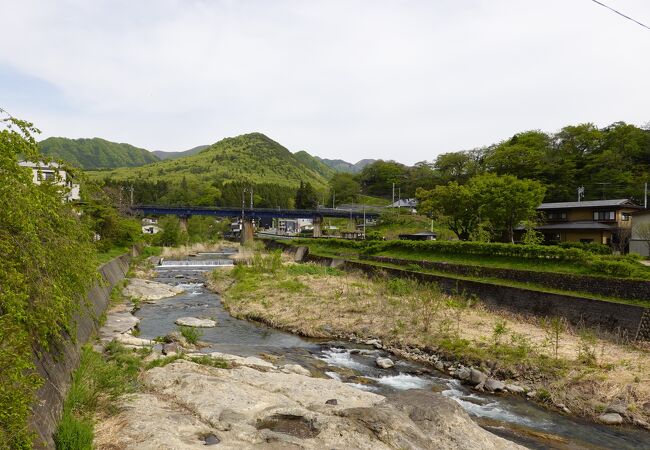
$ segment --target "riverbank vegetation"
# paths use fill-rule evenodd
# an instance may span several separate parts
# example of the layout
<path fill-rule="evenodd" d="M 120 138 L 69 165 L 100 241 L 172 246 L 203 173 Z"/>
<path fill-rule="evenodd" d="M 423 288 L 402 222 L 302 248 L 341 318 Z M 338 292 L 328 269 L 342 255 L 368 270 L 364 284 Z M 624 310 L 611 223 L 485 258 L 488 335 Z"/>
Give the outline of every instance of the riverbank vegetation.
<path fill-rule="evenodd" d="M 572 327 L 557 317 L 542 321 L 486 310 L 478 301 L 460 296 L 451 296 L 441 293 L 435 285 L 385 277 L 368 278 L 360 273 L 351 273 L 310 264 L 281 263 L 280 254 L 257 255 L 246 265 L 238 265 L 229 273 L 215 270 L 211 286 L 222 294 L 224 305 L 237 317 L 261 321 L 272 326 L 307 336 L 324 337 L 354 334 L 363 338 L 379 338 L 387 347 L 402 348 L 408 346 L 433 351 L 445 358 L 481 367 L 497 378 L 523 386 L 541 402 L 553 406 L 562 405 L 578 415 L 595 418 L 613 404 L 622 404 L 629 415 L 641 425 L 650 418 L 650 360 L 647 347 L 610 337 L 598 336 L 591 330 Z"/>
<path fill-rule="evenodd" d="M 32 183 L 32 169 L 19 166 L 19 160 L 44 161 L 33 136 L 38 132 L 31 124 L 12 117 L 0 110 L 3 115 L 0 119 L 0 220 L 0 250 L 3 260 L 0 270 L 0 448 L 31 448 L 34 436 L 27 425 L 37 389 L 44 383 L 36 368 L 36 362 L 45 353 L 50 352 L 55 357 L 58 344 L 76 337 L 74 315 L 84 309 L 86 292 L 99 278 L 97 266 L 136 241 L 134 222 L 123 218 L 105 198 L 88 193 L 87 202 L 79 205 L 63 201 L 66 188 L 56 182 Z"/>

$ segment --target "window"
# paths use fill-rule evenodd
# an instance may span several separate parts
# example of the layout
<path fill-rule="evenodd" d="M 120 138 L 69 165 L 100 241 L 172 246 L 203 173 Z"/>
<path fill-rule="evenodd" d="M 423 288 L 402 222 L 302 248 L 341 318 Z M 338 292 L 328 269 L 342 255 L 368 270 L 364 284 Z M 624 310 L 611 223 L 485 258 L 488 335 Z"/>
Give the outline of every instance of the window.
<path fill-rule="evenodd" d="M 566 212 L 555 211 L 553 212 L 548 212 L 547 215 L 547 219 L 550 220 L 566 220 L 567 216 Z"/>
<path fill-rule="evenodd" d="M 593 239 L 580 239 L 580 242 L 584 244 L 588 244 L 593 242 Z"/>
<path fill-rule="evenodd" d="M 41 180 L 48 181 L 53 181 L 55 178 L 54 172 L 46 171 L 42 172 L 41 173 L 41 177 L 40 175 Z"/>
<path fill-rule="evenodd" d="M 598 221 L 616 220 L 615 219 L 615 212 L 613 211 L 594 211 L 593 216 L 593 220 Z"/>
<path fill-rule="evenodd" d="M 622 213 L 622 221 L 629 221 L 630 219 L 630 213 L 624 213 L 626 212 Z"/>

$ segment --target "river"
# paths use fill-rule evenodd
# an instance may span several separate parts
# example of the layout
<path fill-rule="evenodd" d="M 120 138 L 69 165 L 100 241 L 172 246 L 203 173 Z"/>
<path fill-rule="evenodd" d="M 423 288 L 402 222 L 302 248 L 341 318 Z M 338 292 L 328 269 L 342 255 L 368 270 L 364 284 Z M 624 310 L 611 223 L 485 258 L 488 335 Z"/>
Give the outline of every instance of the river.
<path fill-rule="evenodd" d="M 204 253 L 183 261 L 164 261 L 162 266 L 157 266 L 157 281 L 185 288 L 183 294 L 152 304 L 143 304 L 136 314 L 141 320 L 139 326 L 141 337 L 151 339 L 176 330 L 175 319 L 185 316 L 216 318 L 218 327 L 203 329 L 201 340 L 211 345 L 204 352 L 216 351 L 243 356 L 271 355 L 285 361 L 299 364 L 309 369 L 314 376 L 330 377 L 362 389 L 388 396 L 399 390 L 412 389 L 435 390 L 456 401 L 484 428 L 500 436 L 534 449 L 650 449 L 650 432 L 624 427 L 609 427 L 570 417 L 546 410 L 518 396 L 477 393 L 454 379 L 432 368 L 397 358 L 369 346 L 339 341 L 306 339 L 259 324 L 233 318 L 222 306 L 218 295 L 206 289 L 203 283 L 205 273 L 220 266 L 233 264 L 226 253 Z M 396 364 L 392 369 L 379 369 L 374 360 L 379 356 L 389 356 Z"/>

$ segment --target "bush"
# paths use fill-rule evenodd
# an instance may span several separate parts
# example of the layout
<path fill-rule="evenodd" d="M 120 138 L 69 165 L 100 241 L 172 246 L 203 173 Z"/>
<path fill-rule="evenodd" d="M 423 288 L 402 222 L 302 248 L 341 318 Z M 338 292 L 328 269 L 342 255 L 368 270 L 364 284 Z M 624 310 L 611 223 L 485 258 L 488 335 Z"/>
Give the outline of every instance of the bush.
<path fill-rule="evenodd" d="M 597 243 L 567 242 L 561 242 L 563 243 L 558 243 L 559 247 L 567 249 L 571 248 L 583 250 L 588 252 L 599 255 L 608 255 L 612 254 L 612 250 L 610 246 L 602 244 Z"/>
<path fill-rule="evenodd" d="M 93 446 L 93 441 L 94 435 L 92 422 L 88 420 L 81 420 L 76 418 L 69 412 L 65 412 L 54 437 L 55 446 L 57 450 L 92 450 Z"/>
<path fill-rule="evenodd" d="M 200 338 L 203 334 L 203 332 L 197 328 L 185 326 L 179 326 L 179 330 L 182 336 L 191 344 L 196 344 Z"/>

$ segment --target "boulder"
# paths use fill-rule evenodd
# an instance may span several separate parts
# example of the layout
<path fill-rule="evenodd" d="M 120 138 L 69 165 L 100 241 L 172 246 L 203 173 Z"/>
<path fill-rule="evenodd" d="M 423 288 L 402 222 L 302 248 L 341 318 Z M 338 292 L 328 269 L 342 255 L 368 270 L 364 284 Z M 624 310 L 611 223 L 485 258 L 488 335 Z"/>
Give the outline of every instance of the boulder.
<path fill-rule="evenodd" d="M 619 425 L 623 423 L 623 418 L 620 414 L 616 413 L 606 413 L 604 414 L 603 414 L 598 417 L 598 421 L 604 424 L 611 425 Z"/>
<path fill-rule="evenodd" d="M 170 342 L 172 343 L 167 343 L 163 344 L 162 349 L 162 353 L 167 356 L 169 356 L 176 355 L 180 350 L 180 346 L 178 342 Z"/>
<path fill-rule="evenodd" d="M 129 284 L 123 289 L 123 294 L 125 297 L 134 298 L 144 302 L 152 302 L 163 298 L 172 297 L 185 291 L 181 288 L 153 281 L 135 278 L 129 280 Z"/>
<path fill-rule="evenodd" d="M 120 334 L 115 337 L 115 341 L 116 341 L 124 345 L 142 347 L 153 346 L 154 342 L 148 339 L 143 339 L 133 336 L 129 334 Z"/>
<path fill-rule="evenodd" d="M 175 322 L 177 325 L 193 327 L 206 328 L 216 327 L 216 321 L 209 319 L 203 319 L 192 317 L 182 317 L 175 320 Z"/>
<path fill-rule="evenodd" d="M 525 392 L 525 389 L 517 385 L 513 384 L 506 384 L 505 387 L 506 390 L 513 393 L 517 394 L 521 394 Z"/>
<path fill-rule="evenodd" d="M 492 378 L 488 378 L 484 383 L 484 387 L 487 391 L 492 392 L 497 392 L 505 390 L 505 386 L 506 387 L 504 383 L 498 380 Z"/>
<path fill-rule="evenodd" d="M 436 361 L 434 365 L 435 369 L 439 371 L 444 371 L 445 368 L 443 362 L 441 361 Z"/>
<path fill-rule="evenodd" d="M 466 381 L 464 380 L 469 380 L 470 378 L 471 373 L 469 368 L 462 366 L 460 366 L 455 372 L 455 377 L 461 380 Z"/>
<path fill-rule="evenodd" d="M 614 404 L 610 405 L 606 408 L 605 413 L 616 413 L 620 415 L 625 416 L 627 413 L 627 406 L 622 404 Z"/>
<path fill-rule="evenodd" d="M 303 367 L 297 364 L 287 364 L 283 366 L 282 366 L 281 370 L 285 373 L 292 373 L 305 376 L 311 376 L 311 375 L 310 371 Z"/>
<path fill-rule="evenodd" d="M 470 371 L 470 373 L 469 382 L 474 385 L 478 385 L 484 383 L 487 379 L 487 375 L 482 372 L 481 371 L 474 368 L 473 367 Z"/>
<path fill-rule="evenodd" d="M 387 369 L 392 367 L 394 366 L 394 362 L 389 358 L 383 357 L 377 357 L 376 362 L 377 366 L 383 369 Z"/>

